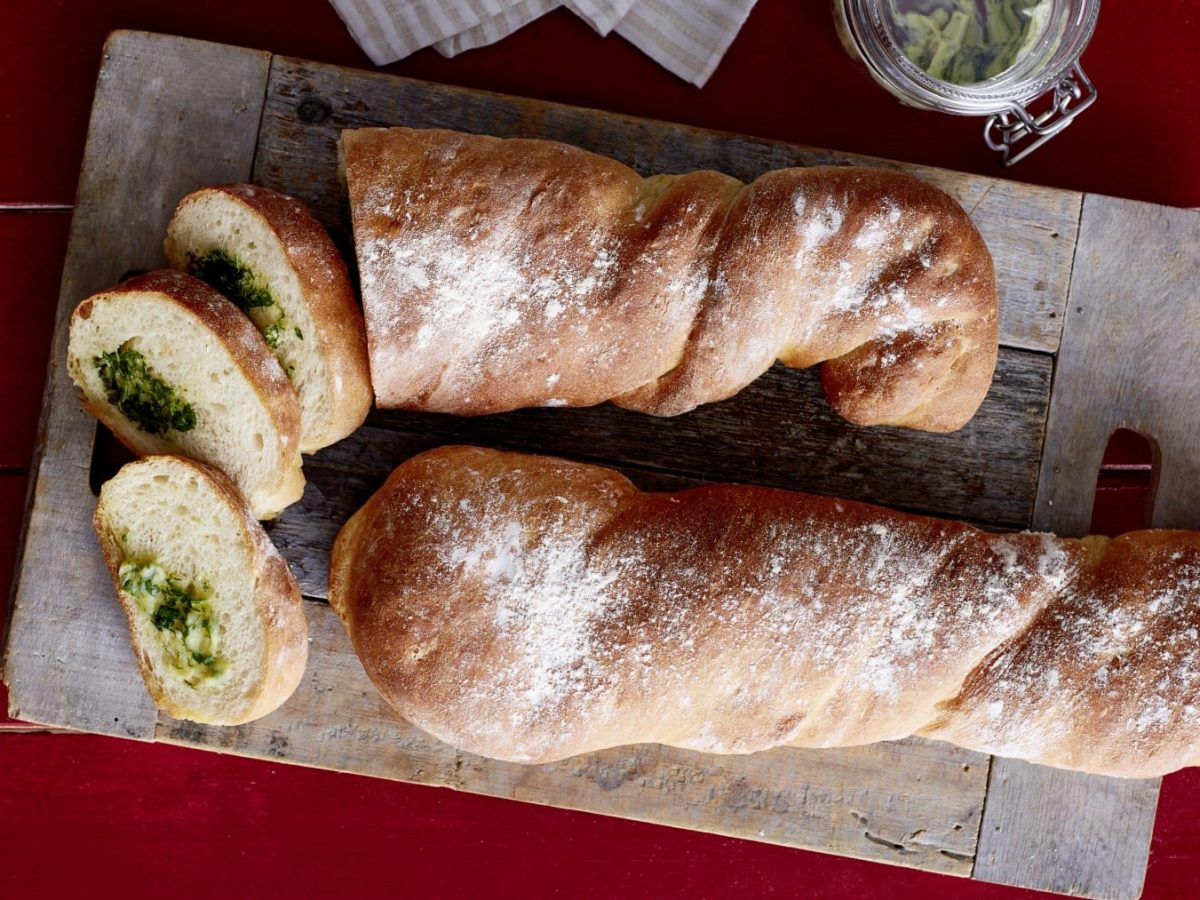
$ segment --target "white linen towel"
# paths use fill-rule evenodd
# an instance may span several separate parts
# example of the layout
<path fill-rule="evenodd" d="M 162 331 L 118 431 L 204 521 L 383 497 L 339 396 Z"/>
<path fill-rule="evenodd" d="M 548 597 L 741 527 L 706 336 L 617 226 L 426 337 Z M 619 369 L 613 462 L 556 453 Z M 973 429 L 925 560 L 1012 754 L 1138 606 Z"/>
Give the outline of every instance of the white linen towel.
<path fill-rule="evenodd" d="M 701 87 L 708 80 L 746 19 L 756 0 L 330 0 L 354 38 L 376 65 L 385 65 L 430 45 L 447 57 L 497 41 L 559 6 L 565 6 L 590 24 L 602 36 L 614 31 L 673 73 Z"/>

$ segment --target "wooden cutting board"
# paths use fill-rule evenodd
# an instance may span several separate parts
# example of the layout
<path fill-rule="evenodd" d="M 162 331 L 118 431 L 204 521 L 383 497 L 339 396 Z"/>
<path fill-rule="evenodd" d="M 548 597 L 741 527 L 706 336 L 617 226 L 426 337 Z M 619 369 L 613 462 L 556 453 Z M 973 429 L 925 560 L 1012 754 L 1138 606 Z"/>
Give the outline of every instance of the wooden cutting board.
<path fill-rule="evenodd" d="M 721 757 L 655 746 L 624 747 L 547 766 L 525 767 L 462 754 L 396 719 L 373 690 L 325 600 L 327 553 L 339 526 L 397 464 L 419 450 L 453 441 L 554 453 L 614 465 L 646 488 L 735 480 L 826 493 L 1006 527 L 1085 533 L 1101 454 L 1112 429 L 1132 426 L 1155 439 L 1160 479 L 1154 524 L 1200 529 L 1200 379 L 1191 363 L 1200 340 L 1200 216 L 1184 211 L 937 170 L 339 68 L 249 50 L 145 33 L 117 32 L 108 41 L 97 89 L 63 279 L 5 662 L 13 716 L 47 725 L 192 746 L 569 807 L 1090 897 L 1135 897 L 1144 879 L 1159 784 L 1070 774 L 915 739 L 841 751 L 776 750 L 744 757 Z M 357 434 L 307 460 L 308 491 L 270 530 L 304 588 L 312 641 L 308 674 L 295 694 L 277 713 L 237 728 L 205 727 L 160 716 L 147 697 L 90 527 L 96 487 L 112 470 L 111 438 L 82 411 L 65 371 L 66 323 L 76 302 L 133 270 L 159 267 L 165 225 L 180 196 L 204 184 L 249 179 L 307 200 L 346 252 L 351 246 L 335 164 L 335 140 L 341 127 L 394 124 L 563 140 L 619 159 L 646 173 L 714 167 L 744 179 L 781 166 L 861 163 L 905 169 L 951 192 L 971 214 L 995 255 L 1002 296 L 1002 347 L 993 389 L 972 423 L 950 436 L 851 426 L 828 412 L 814 373 L 774 369 L 735 399 L 665 421 L 610 408 L 526 411 L 474 420 L 377 411 Z"/>

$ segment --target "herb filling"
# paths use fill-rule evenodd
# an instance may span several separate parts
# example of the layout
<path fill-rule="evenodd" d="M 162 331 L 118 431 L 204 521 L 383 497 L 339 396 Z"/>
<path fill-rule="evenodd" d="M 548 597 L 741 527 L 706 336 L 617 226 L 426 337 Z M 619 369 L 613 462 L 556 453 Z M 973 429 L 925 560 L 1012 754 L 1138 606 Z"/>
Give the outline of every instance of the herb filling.
<path fill-rule="evenodd" d="M 222 674 L 226 665 L 216 654 L 216 638 L 217 624 L 207 595 L 212 591 L 207 582 L 184 584 L 158 564 L 126 561 L 119 568 L 120 589 L 133 599 L 140 610 L 153 622 L 164 648 L 166 660 L 188 685 L 194 687 L 205 679 Z"/>
<path fill-rule="evenodd" d="M 188 272 L 201 279 L 233 301 L 236 305 L 249 315 L 260 330 L 271 349 L 278 351 L 283 336 L 290 331 L 299 341 L 304 339 L 300 329 L 289 325 L 282 310 L 258 277 L 238 259 L 221 249 L 215 249 L 203 255 L 188 254 Z M 251 314 L 250 310 L 263 310 L 256 314 Z M 292 366 L 287 369 L 290 376 Z"/>
<path fill-rule="evenodd" d="M 148 366 L 145 359 L 136 349 L 119 349 L 101 354 L 93 359 L 108 400 L 127 418 L 141 430 L 153 435 L 162 435 L 171 430 L 186 432 L 195 427 L 197 418 L 194 408 Z"/>
<path fill-rule="evenodd" d="M 943 0 L 930 11 L 917 10 L 900 14 L 908 39 L 903 49 L 908 58 L 935 78 L 961 85 L 978 83 L 999 75 L 1014 65 L 1045 30 L 1050 10 L 1050 0 Z M 927 8 L 932 4 L 915 4 Z"/>
<path fill-rule="evenodd" d="M 284 330 L 278 321 L 269 325 L 262 331 L 264 338 L 269 346 L 273 349 L 278 349 L 281 336 Z"/>
<path fill-rule="evenodd" d="M 274 299 L 253 273 L 237 259 L 220 249 L 215 249 L 201 257 L 188 253 L 188 270 L 190 274 L 204 281 L 234 302 L 244 313 L 254 308 L 274 306 Z"/>

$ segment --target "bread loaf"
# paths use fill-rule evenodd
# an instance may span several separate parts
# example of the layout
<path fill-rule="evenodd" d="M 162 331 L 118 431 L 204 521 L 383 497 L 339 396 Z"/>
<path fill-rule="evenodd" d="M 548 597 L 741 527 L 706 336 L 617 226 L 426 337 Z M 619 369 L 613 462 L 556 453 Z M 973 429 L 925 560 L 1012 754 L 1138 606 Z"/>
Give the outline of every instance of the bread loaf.
<path fill-rule="evenodd" d="M 184 197 L 170 221 L 164 251 L 171 266 L 201 278 L 240 306 L 263 334 L 299 396 L 301 420 L 300 450 L 308 454 L 348 436 L 364 421 L 372 401 L 363 321 L 344 263 L 325 230 L 299 200 L 265 188 L 241 183 L 203 188 Z"/>
<path fill-rule="evenodd" d="M 620 163 L 560 143 L 396 128 L 345 130 L 340 145 L 350 201 L 377 405 L 470 415 L 534 406 L 586 406 L 606 401 L 656 415 L 673 415 L 734 395 L 777 361 L 796 369 L 823 363 L 821 379 L 833 409 L 850 421 L 948 432 L 968 421 L 988 391 L 997 356 L 997 294 L 991 257 L 967 215 L 948 195 L 908 175 L 879 168 L 825 167 L 771 171 L 749 185 L 712 170 L 644 178 Z"/>
<path fill-rule="evenodd" d="M 449 447 L 425 453 L 401 465 L 339 534 L 331 561 L 330 598 L 372 680 L 401 716 L 437 737 L 474 754 L 527 763 L 549 761 L 616 745 L 653 742 L 717 753 L 748 753 L 776 746 L 839 747 L 924 735 L 978 751 L 1105 775 L 1150 778 L 1200 761 L 1200 532 L 1154 531 L 1073 540 L 1042 534 L 989 534 L 970 526 L 834 499 L 746 486 L 710 486 L 668 494 L 641 493 L 618 472 L 572 462 L 475 448 Z"/>
<path fill-rule="evenodd" d="M 177 456 L 151 456 L 127 465 L 102 488 L 93 520 L 119 601 L 126 615 L 139 668 L 154 702 L 171 716 L 209 724 L 234 725 L 264 716 L 282 704 L 294 691 L 304 672 L 307 656 L 307 626 L 296 581 L 231 482 L 217 470 Z"/>
<path fill-rule="evenodd" d="M 84 404 L 137 455 L 179 453 L 217 466 L 234 480 L 257 518 L 270 518 L 302 495 L 304 486 L 299 449 L 300 410 L 294 390 L 259 332 L 233 304 L 203 282 L 180 272 L 162 271 L 135 278 L 81 301 L 71 317 L 67 363 L 69 374 L 82 391 Z"/>

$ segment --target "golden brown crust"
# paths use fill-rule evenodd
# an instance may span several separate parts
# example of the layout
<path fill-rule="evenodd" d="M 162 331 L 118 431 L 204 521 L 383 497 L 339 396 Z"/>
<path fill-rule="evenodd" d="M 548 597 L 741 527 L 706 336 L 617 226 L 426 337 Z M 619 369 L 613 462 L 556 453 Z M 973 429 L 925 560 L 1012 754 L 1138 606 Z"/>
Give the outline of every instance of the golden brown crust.
<path fill-rule="evenodd" d="M 1168 530 L 1131 532 L 1089 548 L 1092 558 L 1073 585 L 1032 619 L 1023 633 L 995 649 L 967 678 L 956 696 L 939 706 L 937 717 L 923 729 L 928 736 L 969 745 L 988 753 L 995 746 L 1036 762 L 1094 773 L 1149 779 L 1200 761 L 1200 533 Z"/>
<path fill-rule="evenodd" d="M 400 715 L 436 736 L 472 753 L 523 762 L 542 762 L 622 744 L 655 742 L 718 753 L 751 752 L 782 744 L 811 747 L 848 746 L 921 734 L 982 751 L 1108 775 L 1145 778 L 1200 761 L 1200 532 L 1137 532 L 1108 543 L 1032 534 L 994 535 L 970 526 L 832 499 L 761 488 L 721 485 L 667 494 L 641 493 L 615 471 L 560 460 L 466 447 L 447 447 L 421 454 L 400 466 L 339 535 L 331 561 L 330 602 L 347 629 L 368 674 Z"/>
<path fill-rule="evenodd" d="M 71 323 L 90 317 L 93 305 L 125 294 L 156 293 L 187 311 L 219 340 L 261 399 L 274 423 L 280 459 L 292 461 L 282 468 L 273 484 L 264 486 L 263 516 L 271 517 L 302 494 L 304 482 L 299 455 L 300 411 L 295 392 L 260 333 L 236 306 L 204 282 L 187 274 L 170 270 L 158 270 L 123 282 L 108 290 L 84 299 L 73 312 Z M 125 446 L 140 456 L 162 452 L 161 442 L 136 429 L 112 405 L 99 403 L 85 396 L 84 406 L 111 430 Z M 85 361 L 69 358 L 68 366 L 76 383 L 82 385 L 85 380 L 77 368 Z"/>
<path fill-rule="evenodd" d="M 376 398 L 379 405 L 472 415 L 538 405 L 590 405 L 606 400 L 651 414 L 672 415 L 734 395 L 777 361 L 796 368 L 823 363 L 823 382 L 834 409 L 853 422 L 946 431 L 970 419 L 989 387 L 998 349 L 998 303 L 992 259 L 966 213 L 945 193 L 903 173 L 882 169 L 823 167 L 771 171 L 749 185 L 711 171 L 647 178 L 612 160 L 555 141 L 507 140 L 444 131 L 397 128 L 346 130 L 340 146 L 351 204 Z"/>
<path fill-rule="evenodd" d="M 266 647 L 262 655 L 262 666 L 248 694 L 253 700 L 236 715 L 196 716 L 190 711 L 176 707 L 163 688 L 148 658 L 138 651 L 137 639 L 133 638 L 137 665 L 154 703 L 169 715 L 220 725 L 237 725 L 265 716 L 289 698 L 302 679 L 307 663 L 307 628 L 302 595 L 294 577 L 247 506 L 236 486 L 218 469 L 185 457 L 151 455 L 126 466 L 158 465 L 164 460 L 193 471 L 221 496 L 229 510 L 230 542 L 240 541 L 252 547 L 256 587 L 252 599 L 255 605 L 255 621 L 261 624 Z M 134 603 L 121 591 L 119 569 L 124 559 L 121 546 L 106 524 L 102 502 L 94 511 L 93 522 L 103 556 L 132 637 L 136 634 L 134 617 L 139 614 Z"/>
<path fill-rule="evenodd" d="M 292 694 L 300 683 L 306 667 L 308 648 L 308 632 L 302 593 L 287 564 L 274 549 L 265 533 L 244 507 L 244 520 L 248 534 L 256 541 L 257 575 L 257 589 L 254 596 L 258 615 L 265 624 L 266 646 L 263 659 L 266 664 L 261 689 L 253 705 L 241 716 L 224 724 L 239 724 L 265 716 L 283 704 Z"/>
<path fill-rule="evenodd" d="M 204 188 L 185 197 L 180 206 L 200 201 L 209 192 L 226 194 L 237 199 L 256 212 L 264 225 L 277 235 L 299 280 L 302 294 L 314 323 L 320 352 L 329 370 L 332 416 L 324 433 L 306 437 L 302 450 L 307 453 L 341 440 L 359 427 L 370 410 L 372 396 L 364 320 L 351 286 L 345 263 L 326 231 L 301 201 L 271 189 L 244 183 L 231 183 Z"/>

